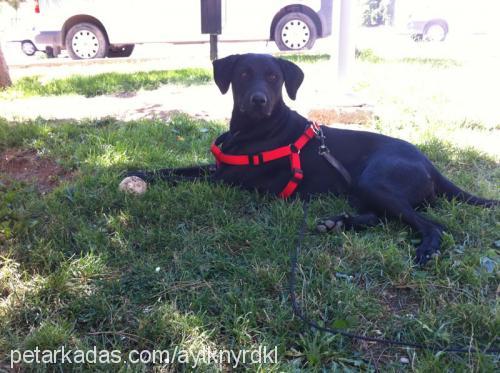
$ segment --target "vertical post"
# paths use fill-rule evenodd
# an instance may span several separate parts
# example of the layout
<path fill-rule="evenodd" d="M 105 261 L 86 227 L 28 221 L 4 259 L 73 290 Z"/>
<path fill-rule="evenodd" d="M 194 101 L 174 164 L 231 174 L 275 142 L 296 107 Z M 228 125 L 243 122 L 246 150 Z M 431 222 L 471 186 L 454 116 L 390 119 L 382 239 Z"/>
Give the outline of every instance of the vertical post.
<path fill-rule="evenodd" d="M 222 31 L 222 4 L 221 0 L 200 0 L 201 8 L 201 30 L 202 34 L 209 34 L 210 46 L 210 58 L 212 61 L 218 58 L 218 36 Z"/>
<path fill-rule="evenodd" d="M 355 56 L 354 31 L 353 13 L 352 4 L 353 0 L 338 0 L 334 2 L 333 10 L 334 32 L 333 58 L 336 71 L 336 83 L 341 90 L 347 90 L 351 71 Z"/>
<path fill-rule="evenodd" d="M 212 62 L 218 58 L 218 35 L 216 34 L 210 34 L 210 58 Z"/>

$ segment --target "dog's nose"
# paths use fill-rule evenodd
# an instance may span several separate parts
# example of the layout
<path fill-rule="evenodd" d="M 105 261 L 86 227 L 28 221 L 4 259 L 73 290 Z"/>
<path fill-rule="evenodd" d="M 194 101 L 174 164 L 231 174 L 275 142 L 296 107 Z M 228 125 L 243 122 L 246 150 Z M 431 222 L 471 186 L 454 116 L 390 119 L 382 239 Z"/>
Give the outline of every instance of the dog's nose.
<path fill-rule="evenodd" d="M 256 106 L 264 106 L 267 102 L 267 98 L 263 93 L 259 92 L 257 92 L 252 95 L 250 99 L 252 104 Z"/>

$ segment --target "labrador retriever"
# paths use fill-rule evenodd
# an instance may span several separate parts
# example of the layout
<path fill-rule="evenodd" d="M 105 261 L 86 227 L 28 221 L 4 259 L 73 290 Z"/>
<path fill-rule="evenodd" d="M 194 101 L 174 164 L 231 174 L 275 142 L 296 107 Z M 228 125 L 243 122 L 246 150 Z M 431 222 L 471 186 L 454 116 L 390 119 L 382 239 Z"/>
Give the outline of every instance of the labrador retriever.
<path fill-rule="evenodd" d="M 465 192 L 443 176 L 421 151 L 406 141 L 370 132 L 332 128 L 313 124 L 307 119 L 289 108 L 285 103 L 282 96 L 283 85 L 290 99 L 295 99 L 304 77 L 300 68 L 292 62 L 268 55 L 256 54 L 230 55 L 213 62 L 214 81 L 224 95 L 231 85 L 234 103 L 228 131 L 218 138 L 212 147 L 217 162 L 217 166 L 212 165 L 175 169 L 166 169 L 150 172 L 129 172 L 150 182 L 157 178 L 167 179 L 178 177 L 198 178 L 209 175 L 210 179 L 247 189 L 274 194 L 286 198 L 297 195 L 304 198 L 323 193 L 332 193 L 346 196 L 351 204 L 360 213 L 355 216 L 343 214 L 319 221 L 318 228 L 321 232 L 340 228 L 353 229 L 375 225 L 385 217 L 399 218 L 421 234 L 422 240 L 416 251 L 416 262 L 423 266 L 440 248 L 444 227 L 414 210 L 420 205 L 431 202 L 439 196 L 481 206 L 498 206 L 499 201 L 483 199 Z"/>

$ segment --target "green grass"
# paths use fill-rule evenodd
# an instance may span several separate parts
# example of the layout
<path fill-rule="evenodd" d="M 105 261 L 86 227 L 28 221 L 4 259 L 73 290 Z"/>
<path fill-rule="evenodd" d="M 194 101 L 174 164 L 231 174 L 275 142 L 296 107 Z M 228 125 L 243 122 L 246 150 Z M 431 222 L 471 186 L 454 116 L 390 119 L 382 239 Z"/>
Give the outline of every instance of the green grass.
<path fill-rule="evenodd" d="M 260 367 L 247 365 L 249 371 L 458 371 L 492 372 L 498 370 L 498 356 L 443 354 L 369 345 L 311 331 L 292 316 L 287 290 L 289 251 L 293 249 L 302 212 L 300 202 L 287 202 L 226 187 L 197 183 L 172 186 L 157 182 L 140 199 L 124 195 L 116 190 L 123 170 L 180 166 L 210 162 L 209 144 L 227 125 L 179 115 L 165 121 L 120 122 L 111 118 L 91 121 L 66 121 L 0 122 L 0 151 L 11 147 L 36 148 L 41 157 L 51 157 L 76 176 L 42 198 L 30 184 L 0 182 L 0 368 L 9 361 L 2 353 L 15 349 L 41 348 L 118 349 L 125 354 L 134 349 L 214 348 L 223 349 L 251 349 L 259 345 L 278 346 L 279 364 Z M 394 220 L 365 231 L 323 235 L 314 233 L 314 220 L 350 209 L 345 200 L 325 195 L 312 201 L 304 250 L 300 258 L 298 294 L 309 316 L 327 325 L 359 333 L 424 343 L 484 346 L 498 342 L 499 323 L 496 294 L 499 277 L 498 209 L 484 209 L 444 200 L 422 213 L 446 226 L 442 256 L 424 269 L 414 267 L 411 260 L 419 237 L 406 226 Z M 495 80 L 482 81 L 465 66 L 424 60 L 386 61 L 369 54 L 358 56 L 356 91 L 375 100 L 377 119 L 371 129 L 416 143 L 449 178 L 465 189 L 482 196 L 499 199 L 500 161 L 494 140 L 500 127 L 492 100 L 475 92 L 489 92 Z M 79 364 L 75 366 L 29 366 L 33 370 L 120 371 L 121 366 Z M 153 366 L 137 366 L 132 371 L 152 370 Z M 191 369 L 177 364 L 170 367 L 174 371 Z M 407 357 L 411 364 L 401 364 L 400 357 Z M 216 371 L 216 366 L 203 367 L 203 371 Z"/>
<path fill-rule="evenodd" d="M 416 57 L 396 58 L 390 59 L 379 56 L 371 49 L 356 49 L 355 55 L 357 60 L 373 64 L 385 64 L 389 63 L 402 64 L 407 64 L 428 65 L 434 68 L 447 68 L 461 66 L 459 61 L 453 59 L 439 58 L 428 58 Z M 314 63 L 328 61 L 331 56 L 325 53 L 321 54 L 310 54 L 302 53 L 286 54 L 278 53 L 276 56 L 286 59 L 295 63 Z"/>
<path fill-rule="evenodd" d="M 324 61 L 328 61 L 331 57 L 331 55 L 326 53 L 318 54 L 296 53 L 277 53 L 276 56 L 290 61 L 296 63 L 315 63 Z M 365 62 L 373 63 L 375 64 L 388 62 L 385 58 L 381 57 L 375 53 L 372 49 L 356 49 L 355 54 L 356 59 Z M 424 61 L 417 58 L 410 60 L 413 62 Z M 395 60 L 401 62 L 408 62 L 410 61 L 399 60 Z M 429 59 L 427 60 L 431 61 L 434 59 Z"/>
<path fill-rule="evenodd" d="M 296 63 L 314 63 L 323 61 L 327 61 L 331 58 L 329 54 L 302 54 L 302 53 L 284 54 L 280 53 L 276 55 L 276 56 L 290 61 Z"/>
<path fill-rule="evenodd" d="M 185 69 L 162 71 L 137 72 L 133 73 L 105 73 L 89 76 L 76 75 L 61 79 L 54 79 L 47 82 L 41 82 L 38 76 L 22 78 L 14 83 L 14 85 L 2 93 L 0 91 L 0 98 L 4 98 L 24 96 L 48 96 L 74 94 L 82 95 L 88 97 L 109 94 L 116 94 L 128 92 L 135 92 L 141 89 L 148 90 L 154 90 L 165 84 L 176 84 L 187 85 L 206 84 L 212 79 L 212 75 L 209 70 L 197 68 L 188 68 Z"/>
<path fill-rule="evenodd" d="M 356 49 L 356 59 L 365 62 L 376 64 L 385 64 L 390 63 L 407 64 L 428 65 L 435 68 L 444 68 L 457 67 L 462 65 L 458 60 L 443 58 L 432 58 L 414 57 L 396 58 L 390 59 L 382 57 L 378 55 L 371 49 Z"/>
<path fill-rule="evenodd" d="M 293 317 L 287 292 L 290 251 L 294 246 L 301 215 L 301 204 L 203 183 L 153 184 L 142 198 L 127 196 L 116 190 L 122 173 L 126 169 L 172 167 L 210 162 L 209 144 L 226 126 L 222 123 L 201 121 L 180 114 L 169 121 L 120 122 L 112 119 L 78 122 L 41 120 L 18 123 L 0 122 L 0 151 L 11 147 L 36 148 L 42 157 L 51 157 L 69 170 L 77 171 L 74 179 L 41 198 L 30 184 L 0 184 L 0 350 L 39 348 L 92 349 L 121 350 L 125 355 L 129 350 L 189 348 L 250 349 L 259 345 L 278 346 L 278 365 L 246 366 L 249 371 L 345 370 L 386 371 L 495 371 L 499 357 L 476 354 L 442 354 L 368 345 L 311 331 Z M 444 200 L 423 213 L 447 226 L 442 256 L 421 270 L 411 263 L 418 236 L 402 224 L 393 221 L 365 231 L 323 235 L 314 233 L 314 219 L 350 210 L 345 200 L 327 196 L 312 201 L 305 244 L 300 259 L 298 294 L 310 317 L 330 326 L 346 327 L 348 331 L 424 343 L 488 346 L 497 338 L 499 325 L 495 298 L 498 282 L 498 209 L 484 209 Z M 435 137 L 421 136 L 434 127 L 425 123 L 413 129 L 414 136 L 424 139 L 416 142 L 446 175 L 471 192 L 499 199 L 497 186 L 500 178 L 496 159 L 476 149 L 459 147 Z M 82 365 L 45 367 L 53 370 L 118 371 L 122 366 Z M 382 118 L 379 125 L 383 132 L 396 135 L 404 132 Z M 485 256 L 496 262 L 496 270 L 489 274 L 480 264 Z M 451 133 L 459 123 L 448 122 L 440 126 Z M 153 366 L 135 366 L 132 371 L 152 370 Z M 483 127 L 477 126 L 470 130 L 488 136 Z M 410 358 L 411 366 L 399 363 L 402 356 Z M 215 366 L 204 366 L 201 371 L 216 371 Z M 175 364 L 172 370 L 191 369 Z M 44 366 L 30 366 L 34 370 L 44 370 Z"/>

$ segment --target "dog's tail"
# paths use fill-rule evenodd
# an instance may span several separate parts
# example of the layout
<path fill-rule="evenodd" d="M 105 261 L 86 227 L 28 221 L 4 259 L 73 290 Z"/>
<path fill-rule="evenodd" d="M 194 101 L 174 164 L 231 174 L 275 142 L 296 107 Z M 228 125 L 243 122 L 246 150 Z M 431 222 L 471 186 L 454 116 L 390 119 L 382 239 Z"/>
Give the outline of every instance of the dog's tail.
<path fill-rule="evenodd" d="M 445 196 L 449 200 L 455 199 L 472 205 L 490 207 L 500 206 L 500 200 L 495 200 L 487 199 L 475 196 L 461 189 L 454 184 L 444 176 L 440 172 L 436 170 L 436 174 L 434 179 L 436 183 L 437 189 L 437 193 Z"/>

